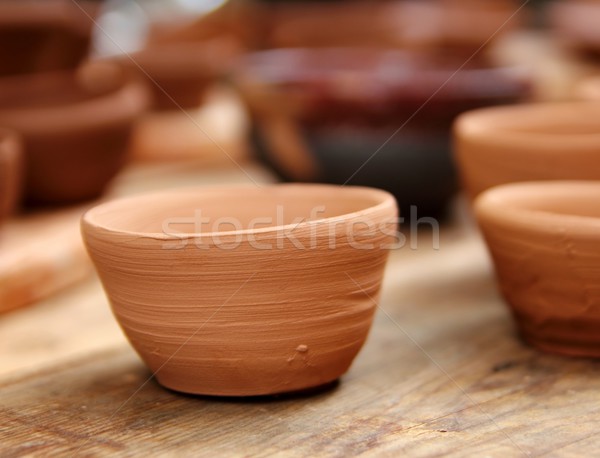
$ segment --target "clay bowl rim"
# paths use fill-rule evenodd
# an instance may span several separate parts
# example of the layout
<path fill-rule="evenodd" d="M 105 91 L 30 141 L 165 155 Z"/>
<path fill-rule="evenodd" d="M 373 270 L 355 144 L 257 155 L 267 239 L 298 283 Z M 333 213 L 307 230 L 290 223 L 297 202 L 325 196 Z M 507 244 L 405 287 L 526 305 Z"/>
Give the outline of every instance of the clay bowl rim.
<path fill-rule="evenodd" d="M 600 216 L 580 215 L 566 211 L 537 209 L 535 203 L 518 202 L 524 198 L 532 197 L 537 200 L 547 202 L 552 200 L 554 194 L 568 189 L 569 200 L 576 201 L 579 196 L 594 191 L 600 196 L 600 181 L 570 180 L 550 180 L 544 181 L 522 182 L 503 184 L 484 191 L 476 197 L 474 204 L 475 212 L 478 218 L 493 222 L 495 224 L 504 222 L 519 227 L 524 230 L 532 230 L 536 232 L 550 232 L 555 231 L 557 226 L 568 228 L 569 233 L 589 237 L 592 233 L 594 238 L 600 239 Z M 550 188 L 551 192 L 540 199 L 540 191 L 548 191 Z"/>
<path fill-rule="evenodd" d="M 577 119 L 589 118 L 582 114 L 582 110 L 596 114 L 600 117 L 600 105 L 592 101 L 578 101 L 574 102 L 549 103 L 524 103 L 511 105 L 480 108 L 463 113 L 456 118 L 452 129 L 455 139 L 468 141 L 477 140 L 487 143 L 502 144 L 517 144 L 524 149 L 532 150 L 532 154 L 543 155 L 553 152 L 564 154 L 565 146 L 569 146 L 569 152 L 578 147 L 596 146 L 600 145 L 600 120 L 595 122 L 598 127 L 598 132 L 553 132 L 551 127 L 559 123 L 569 122 L 571 126 L 577 126 Z M 519 122 L 526 120 L 524 128 L 519 128 Z M 540 145 L 544 146 L 543 150 L 535 151 Z M 548 131 L 542 131 L 546 122 Z M 529 122 L 534 116 L 536 123 Z"/>
<path fill-rule="evenodd" d="M 151 99 L 146 85 L 142 80 L 130 74 L 119 64 L 103 62 L 93 62 L 91 66 L 97 65 L 101 67 L 109 66 L 118 71 L 120 80 L 118 86 L 99 94 L 88 93 L 84 100 L 79 100 L 73 103 L 39 106 L 32 105 L 24 107 L 0 107 L 0 123 L 10 124 L 15 130 L 21 131 L 25 134 L 35 132 L 55 132 L 74 131 L 100 125 L 111 124 L 134 119 L 149 108 Z M 71 79 L 77 71 L 85 69 L 85 65 L 76 70 L 62 70 L 25 75 L 4 77 L 0 79 L 0 88 L 14 85 L 21 86 L 25 83 L 33 85 L 38 81 L 51 78 L 57 81 Z"/>
<path fill-rule="evenodd" d="M 343 186 L 324 184 L 300 183 L 282 183 L 257 187 L 253 185 L 234 185 L 195 187 L 187 187 L 134 195 L 113 200 L 98 205 L 85 212 L 81 218 L 82 228 L 88 227 L 96 230 L 100 229 L 109 233 L 135 237 L 169 241 L 201 238 L 222 237 L 255 234 L 262 234 L 275 233 L 289 229 L 296 230 L 316 225 L 349 220 L 358 217 L 371 215 L 384 210 L 389 209 L 397 213 L 397 207 L 395 199 L 392 194 L 380 189 L 361 186 Z M 131 207 L 146 201 L 152 202 L 155 197 L 164 198 L 168 196 L 175 198 L 181 194 L 196 194 L 200 197 L 203 193 L 220 192 L 228 194 L 237 194 L 250 190 L 261 190 L 265 193 L 270 188 L 290 189 L 297 188 L 301 191 L 308 189 L 315 191 L 325 189 L 341 193 L 348 191 L 371 195 L 377 198 L 377 203 L 355 211 L 334 216 L 320 218 L 295 224 L 275 225 L 261 228 L 214 232 L 192 233 L 179 233 L 175 235 L 169 235 L 164 233 L 136 231 L 115 228 L 108 224 L 103 224 L 100 220 L 106 211 L 122 212 Z"/>
<path fill-rule="evenodd" d="M 217 50 L 219 44 L 185 42 L 177 43 L 153 44 L 145 48 L 140 49 L 127 55 L 117 55 L 112 58 L 136 71 L 140 72 L 146 77 L 168 80 L 182 80 L 201 79 L 199 78 L 214 79 L 220 75 L 219 63 L 214 61 L 219 58 Z M 226 49 L 224 44 L 221 49 Z"/>

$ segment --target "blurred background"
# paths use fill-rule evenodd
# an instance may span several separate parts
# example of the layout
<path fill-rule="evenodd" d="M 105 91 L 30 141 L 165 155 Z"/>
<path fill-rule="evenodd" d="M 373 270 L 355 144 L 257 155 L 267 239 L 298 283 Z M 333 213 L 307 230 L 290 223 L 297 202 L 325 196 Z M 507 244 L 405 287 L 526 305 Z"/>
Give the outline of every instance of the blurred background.
<path fill-rule="evenodd" d="M 30 303 L 76 281 L 90 270 L 77 233 L 80 214 L 100 199 L 149 190 L 188 185 L 298 181 L 373 186 L 395 194 L 403 215 L 432 216 L 448 222 L 459 185 L 452 158 L 451 124 L 458 115 L 474 108 L 527 101 L 558 101 L 600 97 L 599 67 L 600 43 L 600 2 L 591 0 L 545 1 L 496 0 L 294 1 L 240 0 L 1 0 L 0 5 L 0 312 Z"/>

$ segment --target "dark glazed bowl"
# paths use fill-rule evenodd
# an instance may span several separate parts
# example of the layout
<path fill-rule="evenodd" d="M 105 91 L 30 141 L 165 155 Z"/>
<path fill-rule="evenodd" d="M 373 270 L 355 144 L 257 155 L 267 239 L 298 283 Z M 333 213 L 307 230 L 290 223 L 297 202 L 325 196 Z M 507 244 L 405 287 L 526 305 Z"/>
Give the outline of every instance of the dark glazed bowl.
<path fill-rule="evenodd" d="M 22 135 L 25 149 L 25 197 L 28 203 L 41 204 L 62 204 L 95 198 L 99 196 L 124 163 L 126 149 L 134 121 L 148 106 L 148 95 L 144 84 L 129 77 L 122 68 L 114 64 L 96 63 L 82 68 L 77 72 L 68 71 L 6 78 L 0 79 L 0 124 L 14 129 Z"/>
<path fill-rule="evenodd" d="M 96 7 L 90 1 L 76 2 L 68 0 L 2 0 L 0 4 L 0 75 L 9 75 L 74 68 L 78 65 L 87 53 L 93 24 L 92 18 Z"/>
<path fill-rule="evenodd" d="M 415 204 L 419 215 L 440 215 L 457 188 L 455 174 L 450 155 L 450 129 L 454 118 L 462 112 L 477 107 L 518 101 L 528 94 L 529 86 L 516 72 L 503 68 L 471 67 L 456 71 L 460 64 L 444 62 L 426 56 L 398 52 L 354 49 L 326 49 L 320 50 L 289 49 L 261 52 L 245 56 L 236 68 L 233 79 L 252 115 L 253 123 L 251 138 L 258 156 L 275 170 L 286 181 L 310 181 L 378 187 L 395 194 L 404 216 L 409 216 L 409 207 Z"/>
<path fill-rule="evenodd" d="M 19 200 L 20 194 L 22 168 L 21 145 L 17 134 L 9 130 L 4 129 L 0 129 L 0 224 L 14 212 Z"/>

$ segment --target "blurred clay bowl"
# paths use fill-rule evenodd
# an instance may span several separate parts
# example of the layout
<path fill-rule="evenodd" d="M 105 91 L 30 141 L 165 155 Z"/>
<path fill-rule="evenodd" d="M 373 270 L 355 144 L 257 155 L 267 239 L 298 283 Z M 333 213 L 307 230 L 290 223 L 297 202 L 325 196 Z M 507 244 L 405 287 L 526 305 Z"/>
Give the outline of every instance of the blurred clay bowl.
<path fill-rule="evenodd" d="M 245 56 L 236 68 L 233 80 L 249 109 L 253 122 L 251 139 L 258 156 L 269 165 L 284 179 L 290 181 L 311 181 L 379 187 L 395 194 L 404 215 L 408 216 L 408 206 L 416 205 L 420 214 L 440 215 L 457 187 L 449 149 L 451 124 L 458 114 L 477 107 L 515 102 L 529 95 L 529 85 L 518 72 L 508 69 L 473 65 L 456 72 L 457 64 L 421 54 L 346 48 L 342 49 L 292 49 L 261 52 Z"/>
<path fill-rule="evenodd" d="M 543 350 L 566 355 L 600 357 L 600 245 L 600 182 L 557 182 L 522 183 L 506 185 L 488 190 L 477 198 L 475 205 L 478 220 L 493 258 L 501 291 L 511 307 L 521 334 L 527 342 Z"/>
<path fill-rule="evenodd" d="M 565 44 L 573 50 L 591 54 L 591 55 L 600 56 L 600 2 L 593 0 L 561 0 L 552 4 L 549 9 L 549 19 L 557 35 L 561 37 Z"/>
<path fill-rule="evenodd" d="M 238 54 L 238 49 L 234 42 L 226 39 L 215 39 L 210 41 L 198 43 L 189 42 L 162 44 L 154 44 L 140 51 L 118 58 L 119 61 L 146 81 L 153 94 L 153 109 L 158 110 L 178 110 L 200 106 L 208 88 L 222 75 L 232 59 Z"/>
<path fill-rule="evenodd" d="M 586 78 L 579 82 L 575 90 L 575 95 L 578 100 L 593 102 L 600 102 L 600 75 Z"/>
<path fill-rule="evenodd" d="M 528 19 L 524 9 L 519 9 L 521 3 L 514 0 L 454 0 L 369 2 L 359 1 L 331 2 L 262 0 L 250 2 L 226 2 L 214 11 L 186 23 L 174 24 L 166 21 L 153 24 L 150 31 L 151 43 L 198 43 L 218 37 L 228 37 L 247 50 L 294 47 L 348 47 L 365 46 L 383 48 L 445 50 L 467 56 L 523 25 Z"/>
<path fill-rule="evenodd" d="M 208 89 L 202 106 L 184 111 L 164 111 L 147 113 L 136 123 L 129 149 L 132 160 L 143 162 L 182 162 L 187 161 L 207 167 L 230 168 L 249 159 L 247 144 L 248 119 L 244 107 L 236 94 L 230 89 L 216 85 Z"/>
<path fill-rule="evenodd" d="M 483 2 L 479 0 L 438 0 L 434 1 L 397 1 L 372 3 L 355 1 L 345 2 L 269 2 L 267 35 L 264 40 L 268 47 L 339 47 L 356 46 L 397 47 L 419 49 L 432 49 L 449 48 L 456 52 L 473 52 L 495 39 L 520 27 L 525 21 L 525 11 L 519 11 L 520 3 L 512 0 L 495 0 Z"/>
<path fill-rule="evenodd" d="M 390 246 L 395 242 L 397 210 L 392 195 L 374 189 L 320 185 L 282 185 L 255 187 L 257 186 L 182 189 L 122 199 L 99 205 L 86 213 L 82 221 L 83 237 L 110 301 L 115 315 L 131 343 L 162 385 L 175 390 L 198 394 L 226 396 L 266 395 L 307 389 L 332 382 L 345 373 L 365 341 L 370 328 Z"/>
<path fill-rule="evenodd" d="M 96 7 L 93 3 L 88 1 L 76 2 L 68 0 L 5 0 L 0 2 L 0 75 L 8 75 L 75 68 L 87 54 L 91 35 Z"/>
<path fill-rule="evenodd" d="M 16 133 L 5 129 L 0 129 L 0 224 L 14 213 L 20 199 L 20 195 L 22 179 L 22 146 L 19 138 Z"/>
<path fill-rule="evenodd" d="M 455 123 L 455 155 L 461 174 L 463 185 L 472 199 L 483 191 L 494 186 L 511 182 L 545 180 L 600 180 L 600 104 L 573 101 L 574 103 L 530 104 L 482 109 L 463 114 Z"/>
<path fill-rule="evenodd" d="M 76 72 L 68 71 L 1 78 L 0 83 L 0 125 L 9 127 L 22 134 L 25 151 L 25 197 L 28 203 L 43 204 L 64 204 L 98 197 L 124 163 L 126 149 L 134 122 L 148 106 L 148 95 L 142 83 L 129 77 L 117 64 L 96 63 L 85 66 Z"/>

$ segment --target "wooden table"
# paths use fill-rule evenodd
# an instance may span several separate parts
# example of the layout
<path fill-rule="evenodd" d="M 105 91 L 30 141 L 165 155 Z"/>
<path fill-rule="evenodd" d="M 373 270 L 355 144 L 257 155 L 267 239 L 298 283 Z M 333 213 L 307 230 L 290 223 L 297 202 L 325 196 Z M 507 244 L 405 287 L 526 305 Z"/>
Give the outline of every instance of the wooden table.
<path fill-rule="evenodd" d="M 94 276 L 43 302 L 0 316 L 0 456 L 63 454 L 89 456 L 108 454 L 186 456 L 269 456 L 275 453 L 288 456 L 343 456 L 357 455 L 408 456 L 466 455 L 487 456 L 591 456 L 600 451 L 600 363 L 590 360 L 561 358 L 540 353 L 520 343 L 506 308 L 495 287 L 486 250 L 463 209 L 441 232 L 439 251 L 432 247 L 432 232 L 425 230 L 419 236 L 417 250 L 407 246 L 392 253 L 386 274 L 380 307 L 369 340 L 350 370 L 337 385 L 310 395 L 252 399 L 224 399 L 181 395 L 159 387 L 123 337 L 110 312 L 99 282 Z M 124 194 L 159 187 L 197 183 L 250 181 L 241 171 L 208 171 L 184 165 L 130 169 L 117 183 L 112 194 Z M 266 181 L 273 179 L 260 169 L 245 164 L 253 180 Z"/>

